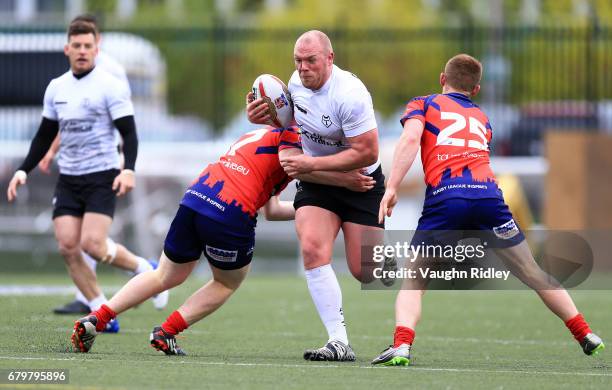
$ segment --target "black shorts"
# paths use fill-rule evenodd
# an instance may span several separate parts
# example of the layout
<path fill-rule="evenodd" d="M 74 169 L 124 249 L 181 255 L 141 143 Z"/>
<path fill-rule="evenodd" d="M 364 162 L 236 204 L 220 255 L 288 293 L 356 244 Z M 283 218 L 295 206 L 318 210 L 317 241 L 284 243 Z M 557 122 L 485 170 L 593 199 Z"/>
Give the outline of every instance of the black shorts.
<path fill-rule="evenodd" d="M 116 193 L 112 189 L 112 185 L 114 180 L 119 173 L 118 168 L 109 170 L 82 175 L 68 175 L 60 174 L 56 187 L 53 200 L 54 209 L 53 214 L 53 218 L 66 215 L 81 217 L 87 212 L 99 213 L 113 217 L 116 204 Z"/>
<path fill-rule="evenodd" d="M 300 181 L 296 184 L 297 188 L 297 192 L 294 201 L 294 208 L 297 209 L 304 206 L 316 206 L 330 211 L 339 216 L 342 222 L 350 222 L 362 225 L 379 227 L 384 228 L 384 224 L 378 224 L 378 214 L 380 203 L 385 192 L 384 182 L 385 178 L 380 165 L 370 176 L 376 180 L 376 184 L 371 190 L 364 192 L 356 192 L 340 187 L 312 183 Z"/>

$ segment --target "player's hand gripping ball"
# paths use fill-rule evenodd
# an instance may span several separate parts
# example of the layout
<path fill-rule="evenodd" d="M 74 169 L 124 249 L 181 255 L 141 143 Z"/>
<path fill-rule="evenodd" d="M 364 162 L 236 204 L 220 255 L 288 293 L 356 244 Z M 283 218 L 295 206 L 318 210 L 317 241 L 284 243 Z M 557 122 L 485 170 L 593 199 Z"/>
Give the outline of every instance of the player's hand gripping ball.
<path fill-rule="evenodd" d="M 252 89 L 254 99 L 262 98 L 269 107 L 270 121 L 270 125 L 277 127 L 286 127 L 290 126 L 293 120 L 293 103 L 287 87 L 279 78 L 269 74 L 262 74 L 255 79 Z"/>

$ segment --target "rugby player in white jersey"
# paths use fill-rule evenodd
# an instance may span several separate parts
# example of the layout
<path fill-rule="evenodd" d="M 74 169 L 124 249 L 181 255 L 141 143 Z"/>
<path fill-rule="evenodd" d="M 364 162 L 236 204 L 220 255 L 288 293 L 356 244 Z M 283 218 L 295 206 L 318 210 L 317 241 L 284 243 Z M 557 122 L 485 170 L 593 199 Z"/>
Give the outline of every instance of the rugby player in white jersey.
<path fill-rule="evenodd" d="M 297 176 L 317 170 L 330 171 L 346 171 L 361 168 L 377 182 L 370 191 L 357 193 L 347 189 L 300 181 L 294 202 L 296 229 L 300 242 L 308 288 L 319 315 L 328 333 L 328 341 L 323 347 L 304 351 L 305 360 L 354 361 L 356 356 L 349 344 L 342 307 L 342 296 L 340 287 L 331 264 L 333 245 L 338 232 L 342 229 L 344 236 L 347 261 L 351 274 L 359 281 L 368 281 L 368 274 L 362 270 L 361 257 L 362 235 L 382 235 L 384 223 L 378 223 L 378 206 L 384 193 L 384 179 L 378 157 L 378 133 L 371 96 L 364 84 L 354 75 L 334 65 L 334 54 L 330 40 L 323 32 L 313 30 L 302 34 L 296 42 L 294 50 L 295 71 L 290 80 L 288 86 L 294 105 L 294 117 L 300 129 L 304 155 L 281 158 L 281 164 L 290 176 Z M 266 123 L 270 118 L 267 105 L 261 98 L 247 104 L 247 114 L 252 123 Z M 248 94 L 247 99 L 252 100 L 252 96 Z"/>
<path fill-rule="evenodd" d="M 152 270 L 153 266 L 145 259 L 137 256 L 107 237 L 114 212 L 116 197 L 128 193 L 134 187 L 134 169 L 138 146 L 133 109 L 128 88 L 110 74 L 95 66 L 95 58 L 98 51 L 95 28 L 88 23 L 78 21 L 71 24 L 68 30 L 68 42 L 63 49 L 70 62 L 70 71 L 51 81 L 45 92 L 42 122 L 31 144 L 28 154 L 8 185 L 7 195 L 9 202 L 15 199 L 18 187 L 26 183 L 27 173 L 33 169 L 46 153 L 59 131 L 60 135 L 59 160 L 60 175 L 53 198 L 54 208 L 53 217 L 55 233 L 60 252 L 64 258 L 70 275 L 77 287 L 86 298 L 91 309 L 95 310 L 107 301 L 97 284 L 96 275 L 83 261 L 81 249 L 97 260 L 136 273 Z M 124 169 L 120 170 L 119 156 L 114 132 L 116 127 L 123 139 L 125 158 Z M 111 332 L 118 332 L 118 323 L 114 322 L 106 329 Z"/>
<path fill-rule="evenodd" d="M 95 61 L 97 67 L 106 71 L 116 78 L 130 91 L 129 83 L 126 72 L 123 66 L 112 57 L 100 49 L 101 36 L 97 20 L 95 16 L 88 14 L 83 14 L 75 17 L 70 23 L 81 22 L 85 22 L 91 24 L 96 31 L 97 44 L 99 48 Z M 74 300 L 63 305 L 53 309 L 54 314 L 86 314 L 91 311 L 87 300 L 81 291 L 77 289 Z M 38 166 L 41 171 L 48 174 L 52 163 L 59 149 L 59 133 L 49 150 L 39 163 Z M 157 309 L 163 309 L 166 305 L 168 301 L 168 293 L 163 293 L 155 296 L 152 300 L 154 305 Z M 83 259 L 90 268 L 95 272 L 98 262 L 85 252 L 82 252 Z M 118 146 L 121 141 L 119 134 L 115 131 Z M 122 153 L 119 158 L 122 159 Z M 121 160 L 121 166 L 123 165 Z"/>

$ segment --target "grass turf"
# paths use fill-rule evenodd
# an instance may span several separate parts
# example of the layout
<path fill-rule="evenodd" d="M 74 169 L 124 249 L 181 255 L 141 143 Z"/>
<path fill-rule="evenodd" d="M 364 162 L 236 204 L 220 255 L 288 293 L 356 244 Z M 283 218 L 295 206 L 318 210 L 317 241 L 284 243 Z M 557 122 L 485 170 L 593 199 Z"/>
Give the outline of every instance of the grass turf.
<path fill-rule="evenodd" d="M 148 333 L 205 281 L 194 277 L 172 292 L 168 309 L 156 312 L 150 302 L 120 315 L 121 333 L 114 335 L 100 335 L 87 355 L 67 352 L 74 317 L 52 315 L 49 309 L 69 300 L 72 296 L 0 296 L 0 369 L 61 368 L 70 369 L 70 385 L 50 385 L 48 388 L 197 388 L 331 388 L 448 388 L 452 389 L 509 388 L 612 388 L 612 350 L 608 349 L 595 358 L 585 356 L 559 320 L 546 310 L 535 294 L 527 291 L 508 291 L 430 292 L 425 296 L 423 315 L 413 352 L 413 365 L 405 368 L 372 368 L 369 361 L 391 342 L 394 325 L 393 311 L 395 291 L 362 291 L 354 279 L 342 278 L 344 309 L 352 346 L 358 356 L 355 363 L 306 362 L 302 358 L 303 349 L 321 346 L 325 341 L 325 331 L 317 316 L 303 280 L 295 275 L 280 276 L 250 275 L 235 295 L 217 312 L 187 330 L 177 343 L 189 353 L 188 357 L 167 357 L 151 348 L 148 343 Z M 612 316 L 609 291 L 589 292 L 572 292 L 578 306 L 597 333 L 612 343 Z M 65 274 L 43 274 L 33 275 L 2 273 L 0 277 L 0 285 L 33 284 L 56 285 L 69 284 Z M 117 275 L 101 274 L 102 285 L 120 285 L 126 279 Z"/>

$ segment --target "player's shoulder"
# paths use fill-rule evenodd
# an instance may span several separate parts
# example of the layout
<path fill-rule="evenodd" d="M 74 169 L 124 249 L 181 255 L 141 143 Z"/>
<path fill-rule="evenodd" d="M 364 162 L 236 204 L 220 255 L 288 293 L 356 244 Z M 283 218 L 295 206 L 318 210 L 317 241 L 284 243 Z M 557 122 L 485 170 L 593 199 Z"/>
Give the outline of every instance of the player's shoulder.
<path fill-rule="evenodd" d="M 72 77 L 72 72 L 69 70 L 57 77 L 52 79 L 49 83 L 48 85 L 51 86 L 56 86 L 71 80 L 73 76 Z"/>
<path fill-rule="evenodd" d="M 94 70 L 94 80 L 100 90 L 113 95 L 121 94 L 126 88 L 125 84 L 115 76 L 102 67 L 97 66 Z"/>
<path fill-rule="evenodd" d="M 103 51 L 99 51 L 99 52 L 96 58 L 96 65 L 103 69 L 107 70 L 110 74 L 111 73 L 117 72 L 125 74 L 125 70 L 123 66 L 113 57 Z"/>
<path fill-rule="evenodd" d="M 96 80 L 96 81 L 109 82 L 116 83 L 118 82 L 116 78 L 113 74 L 103 67 L 97 64 L 92 73 L 92 74 Z"/>
<path fill-rule="evenodd" d="M 47 94 L 51 93 L 55 93 L 59 86 L 60 87 L 68 82 L 70 82 L 73 77 L 71 72 L 70 70 L 57 77 L 52 79 L 47 86 L 46 91 Z"/>
<path fill-rule="evenodd" d="M 127 80 L 127 74 L 125 69 L 123 65 L 119 63 L 116 59 L 101 50 L 96 58 L 96 66 L 104 70 L 109 73 L 116 78 L 120 80 Z"/>
<path fill-rule="evenodd" d="M 433 94 L 429 95 L 426 95 L 416 96 L 412 98 L 408 101 L 408 104 L 415 102 L 425 102 L 426 100 L 430 100 L 436 97 L 437 94 Z"/>
<path fill-rule="evenodd" d="M 335 65 L 333 65 L 332 76 L 332 84 L 331 88 L 335 93 L 346 94 L 353 93 L 357 91 L 363 92 L 364 91 L 369 93 L 366 86 L 358 76 L 351 72 L 342 69 Z"/>

